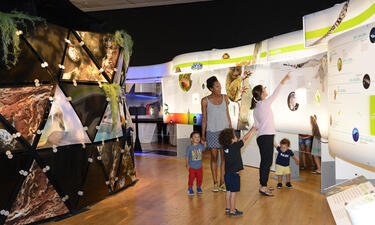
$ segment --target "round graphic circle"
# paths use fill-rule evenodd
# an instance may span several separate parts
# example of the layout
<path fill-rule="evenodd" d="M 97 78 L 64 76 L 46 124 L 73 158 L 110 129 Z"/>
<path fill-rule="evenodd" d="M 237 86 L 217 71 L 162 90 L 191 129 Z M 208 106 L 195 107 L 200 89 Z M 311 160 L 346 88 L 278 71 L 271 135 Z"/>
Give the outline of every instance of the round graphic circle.
<path fill-rule="evenodd" d="M 296 111 L 298 109 L 299 105 L 299 103 L 297 103 L 296 95 L 294 91 L 292 92 L 288 95 L 287 104 L 288 104 L 288 108 L 292 111 Z"/>
<path fill-rule="evenodd" d="M 359 139 L 359 132 L 357 128 L 354 128 L 352 132 L 352 136 L 354 141 L 357 142 Z"/>
<path fill-rule="evenodd" d="M 342 70 L 342 60 L 340 57 L 337 62 L 337 66 L 339 72 L 340 71 Z"/>
<path fill-rule="evenodd" d="M 369 38 L 371 43 L 375 43 L 375 27 L 373 28 L 372 28 L 369 34 Z"/>
<path fill-rule="evenodd" d="M 370 76 L 367 74 L 365 74 L 363 78 L 363 87 L 366 89 L 368 89 L 370 85 L 371 79 L 370 81 Z"/>

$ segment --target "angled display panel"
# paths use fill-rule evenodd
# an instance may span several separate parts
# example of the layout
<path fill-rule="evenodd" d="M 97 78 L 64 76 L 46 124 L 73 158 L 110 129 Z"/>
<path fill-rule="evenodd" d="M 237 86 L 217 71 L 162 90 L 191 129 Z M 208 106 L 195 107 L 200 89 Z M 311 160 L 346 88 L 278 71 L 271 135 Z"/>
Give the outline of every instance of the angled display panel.
<path fill-rule="evenodd" d="M 4 116 L 29 143 L 32 144 L 37 131 L 40 124 L 43 121 L 45 112 L 50 106 L 49 100 L 53 87 L 54 86 L 48 85 L 42 85 L 44 86 L 34 87 L 6 88 L 0 88 L 0 114 Z"/>
<path fill-rule="evenodd" d="M 115 190 L 115 184 L 118 180 L 117 175 L 118 168 L 120 164 L 121 150 L 120 142 L 114 141 L 109 141 L 111 142 L 107 142 L 102 145 L 97 146 L 99 154 L 100 154 L 107 176 L 109 179 L 109 184 L 111 188 L 111 190 Z"/>
<path fill-rule="evenodd" d="M 83 126 L 88 128 L 87 132 L 91 140 L 94 140 L 97 131 L 96 126 L 98 126 L 101 120 L 101 118 L 105 110 L 107 102 L 106 97 L 103 91 L 99 86 L 95 85 L 85 85 L 81 84 L 75 87 L 73 84 L 62 83 L 61 86 L 67 97 L 71 97 L 71 103 Z"/>
<path fill-rule="evenodd" d="M 42 220 L 61 215 L 68 213 L 69 211 L 62 200 L 37 163 L 34 161 L 25 180 L 20 189 L 19 192 L 5 223 L 6 224 L 26 224 Z"/>
<path fill-rule="evenodd" d="M 54 96 L 54 100 L 52 104 L 49 116 L 47 121 L 42 132 L 42 134 L 38 144 L 38 148 L 47 148 L 55 146 L 62 146 L 74 144 L 90 143 L 90 140 L 79 119 L 72 106 L 66 98 L 66 97 L 59 87 L 57 87 Z"/>
<path fill-rule="evenodd" d="M 97 202 L 103 199 L 109 195 L 109 186 L 107 185 L 108 181 L 106 181 L 102 166 L 99 161 L 97 152 L 96 147 L 92 145 L 87 147 L 86 151 L 90 152 L 90 157 L 91 161 L 88 166 L 87 173 L 83 184 L 80 189 L 81 196 L 79 196 L 78 204 L 76 209 L 80 209 Z"/>
<path fill-rule="evenodd" d="M 80 190 L 86 171 L 88 164 L 88 152 L 79 145 L 75 145 L 73 146 L 66 147 L 62 150 L 59 149 L 55 154 L 51 149 L 38 151 L 38 154 L 41 158 L 45 164 L 50 166 L 50 173 L 54 178 L 58 186 L 64 193 L 64 195 L 69 195 L 68 199 L 73 209 L 76 207 L 78 199 L 78 191 Z"/>
<path fill-rule="evenodd" d="M 1 171 L 7 171 L 0 174 L 1 183 L 0 188 L 0 209 L 5 209 L 9 203 L 11 195 L 14 191 L 17 191 L 17 184 L 21 176 L 19 172 L 20 170 L 26 171 L 28 170 L 27 166 L 27 162 L 31 159 L 31 155 L 28 153 L 17 153 L 10 156 L 4 154 L 0 154 L 0 167 Z"/>
<path fill-rule="evenodd" d="M 99 128 L 96 134 L 96 136 L 94 142 L 97 142 L 112 139 L 117 137 L 121 137 L 123 135 L 122 130 L 121 124 L 120 109 L 122 112 L 122 110 L 121 106 L 119 106 L 117 114 L 115 125 L 113 122 L 112 112 L 111 107 L 111 103 L 109 103 L 101 121 Z"/>
<path fill-rule="evenodd" d="M 26 37 L 25 37 L 34 49 L 48 64 L 48 66 L 51 70 L 56 80 L 57 80 L 57 74 L 59 70 L 59 65 L 61 62 L 63 56 L 65 45 L 65 39 L 68 34 L 68 29 L 52 24 L 48 23 L 48 25 L 40 24 L 35 31 L 31 33 L 27 33 Z"/>
<path fill-rule="evenodd" d="M 116 185 L 116 190 L 119 190 L 135 182 L 136 178 L 136 174 L 134 165 L 132 159 L 129 145 L 125 145 L 124 153 L 122 155 L 120 169 L 118 177 L 118 181 Z"/>
<path fill-rule="evenodd" d="M 36 78 L 41 82 L 51 82 L 56 79 L 54 74 L 49 72 L 47 68 L 42 68 L 41 63 L 28 46 L 21 40 L 19 46 L 21 50 L 19 55 L 17 64 L 8 69 L 3 64 L 1 60 L 0 65 L 0 74 L 2 75 L 0 80 L 0 84 L 12 84 L 27 83 L 34 82 Z"/>
<path fill-rule="evenodd" d="M 97 81 L 106 82 L 106 80 L 94 63 L 87 53 L 74 36 L 73 34 L 70 34 L 69 39 L 70 43 L 67 50 L 65 57 L 64 66 L 65 68 L 62 75 L 62 80 L 67 80 L 88 81 Z"/>
<path fill-rule="evenodd" d="M 111 80 L 115 72 L 113 68 L 116 68 L 117 62 L 119 55 L 120 50 L 118 45 L 115 43 L 113 34 L 103 34 L 91 32 L 77 32 L 80 36 L 99 64 L 104 70 Z"/>

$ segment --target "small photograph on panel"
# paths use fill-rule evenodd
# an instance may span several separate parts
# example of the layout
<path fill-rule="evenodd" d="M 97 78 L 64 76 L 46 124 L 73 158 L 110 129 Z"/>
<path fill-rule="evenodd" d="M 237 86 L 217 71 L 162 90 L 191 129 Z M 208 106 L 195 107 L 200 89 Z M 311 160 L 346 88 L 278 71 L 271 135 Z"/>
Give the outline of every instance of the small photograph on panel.
<path fill-rule="evenodd" d="M 224 53 L 222 56 L 222 59 L 229 59 L 230 57 L 228 53 Z"/>
<path fill-rule="evenodd" d="M 363 87 L 366 89 L 368 89 L 370 85 L 371 79 L 370 81 L 370 76 L 367 74 L 365 74 L 363 78 Z"/>
<path fill-rule="evenodd" d="M 357 142 L 359 139 L 359 132 L 357 128 L 354 128 L 352 132 L 352 136 L 354 141 Z"/>
<path fill-rule="evenodd" d="M 288 101 L 287 99 L 288 107 L 291 111 L 296 111 L 298 109 L 299 105 L 299 103 L 297 103 L 296 95 L 294 91 L 292 92 L 288 95 Z"/>
<path fill-rule="evenodd" d="M 337 62 L 337 66 L 339 72 L 340 71 L 342 70 L 342 60 L 340 57 Z"/>

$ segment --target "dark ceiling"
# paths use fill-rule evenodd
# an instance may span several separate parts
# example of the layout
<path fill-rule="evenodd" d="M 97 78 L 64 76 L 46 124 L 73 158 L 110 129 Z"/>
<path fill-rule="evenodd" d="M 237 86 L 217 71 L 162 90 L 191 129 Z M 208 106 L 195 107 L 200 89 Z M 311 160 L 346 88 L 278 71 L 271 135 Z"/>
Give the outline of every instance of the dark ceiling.
<path fill-rule="evenodd" d="M 113 31 L 117 29 L 125 29 L 132 37 L 134 41 L 133 55 L 131 61 L 131 66 L 139 66 L 157 64 L 167 62 L 177 55 L 189 52 L 236 47 L 253 43 L 278 35 L 302 29 L 302 16 L 331 7 L 335 4 L 345 2 L 341 0 L 283 1 L 254 1 L 248 0 L 214 1 L 152 7 L 125 9 L 84 13 L 76 8 L 67 0 L 17 0 L 7 1 L 1 6 L 2 11 L 9 11 L 14 8 L 46 18 L 50 22 L 76 29 L 98 31 Z"/>

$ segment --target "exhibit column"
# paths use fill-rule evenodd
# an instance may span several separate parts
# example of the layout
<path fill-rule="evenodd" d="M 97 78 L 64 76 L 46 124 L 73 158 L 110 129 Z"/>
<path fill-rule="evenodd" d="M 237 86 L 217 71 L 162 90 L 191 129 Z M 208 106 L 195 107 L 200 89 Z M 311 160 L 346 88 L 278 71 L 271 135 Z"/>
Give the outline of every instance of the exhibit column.
<path fill-rule="evenodd" d="M 335 160 L 330 154 L 328 143 L 326 139 L 322 138 L 321 141 L 321 191 L 331 186 L 336 184 L 335 165 Z"/>
<path fill-rule="evenodd" d="M 190 135 L 192 131 L 193 133 L 193 125 L 177 124 L 176 123 L 177 133 L 177 158 L 183 158 L 185 157 L 186 149 L 191 143 L 190 140 Z"/>

